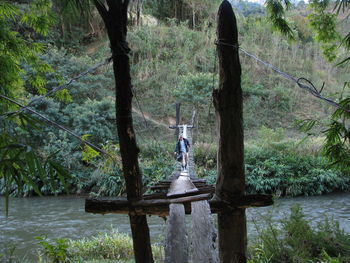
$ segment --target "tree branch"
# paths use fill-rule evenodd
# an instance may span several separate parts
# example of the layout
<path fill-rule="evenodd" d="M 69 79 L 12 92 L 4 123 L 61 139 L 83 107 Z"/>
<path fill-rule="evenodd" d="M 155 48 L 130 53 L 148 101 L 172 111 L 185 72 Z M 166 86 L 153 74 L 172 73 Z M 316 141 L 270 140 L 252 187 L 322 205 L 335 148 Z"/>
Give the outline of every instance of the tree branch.
<path fill-rule="evenodd" d="M 106 25 L 108 21 L 108 12 L 105 6 L 102 2 L 102 0 L 93 0 L 93 2 L 98 11 L 105 23 Z"/>

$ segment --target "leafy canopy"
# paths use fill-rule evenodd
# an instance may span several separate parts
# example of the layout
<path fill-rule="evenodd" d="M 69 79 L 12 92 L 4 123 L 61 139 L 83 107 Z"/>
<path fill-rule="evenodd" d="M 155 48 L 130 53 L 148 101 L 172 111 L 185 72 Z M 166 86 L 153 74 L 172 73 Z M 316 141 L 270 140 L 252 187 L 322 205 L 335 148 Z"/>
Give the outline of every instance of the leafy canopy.
<path fill-rule="evenodd" d="M 12 98 L 23 98 L 27 93 L 25 88 L 27 84 L 40 95 L 45 93 L 46 78 L 45 75 L 54 71 L 51 67 L 40 59 L 40 55 L 44 50 L 44 45 L 39 42 L 40 36 L 47 35 L 51 24 L 53 23 L 52 8 L 52 4 L 50 0 L 33 0 L 30 5 L 17 5 L 8 1 L 1 0 L 0 5 L 0 93 L 5 96 Z M 63 167 L 51 160 L 51 156 L 42 156 L 31 147 L 30 138 L 24 138 L 20 136 L 21 131 L 34 129 L 38 129 L 40 124 L 37 120 L 22 112 L 18 114 L 7 114 L 7 112 L 18 108 L 2 98 L 0 106 L 0 179 L 4 188 L 0 190 L 5 194 L 6 200 L 6 213 L 8 210 L 8 197 L 14 191 L 20 191 L 24 185 L 30 185 L 39 195 L 40 192 L 34 179 L 39 176 L 44 183 L 54 184 L 57 178 L 64 183 L 64 178 L 69 176 Z"/>

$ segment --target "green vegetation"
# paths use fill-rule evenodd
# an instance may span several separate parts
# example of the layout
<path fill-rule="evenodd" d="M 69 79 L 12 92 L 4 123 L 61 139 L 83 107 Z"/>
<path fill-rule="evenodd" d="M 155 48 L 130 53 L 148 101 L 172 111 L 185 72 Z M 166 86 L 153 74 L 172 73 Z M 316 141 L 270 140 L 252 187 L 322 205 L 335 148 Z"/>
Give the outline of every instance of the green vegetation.
<path fill-rule="evenodd" d="M 71 80 L 93 65 L 111 56 L 102 20 L 89 1 L 54 0 L 0 1 L 0 164 L 0 195 L 10 196 L 53 195 L 68 193 L 88 193 L 94 196 L 117 196 L 125 194 L 125 183 L 123 178 L 115 120 L 114 77 L 110 66 L 101 67 L 93 73 Z M 140 161 L 145 189 L 153 183 L 169 176 L 174 164 L 173 156 L 174 137 L 167 127 L 174 122 L 174 103 L 182 102 L 182 123 L 188 122 L 194 107 L 197 111 L 195 155 L 198 176 L 206 178 L 209 183 L 215 183 L 216 173 L 215 117 L 211 96 L 212 91 L 218 84 L 218 76 L 215 40 L 215 14 L 220 0 L 144 0 L 142 10 L 137 1 L 131 1 L 128 41 L 131 49 L 130 58 L 134 97 L 133 114 L 136 136 L 140 149 Z M 316 99 L 242 53 L 242 85 L 244 101 L 244 122 L 246 146 L 247 193 L 269 193 L 281 196 L 316 195 L 337 191 L 350 191 L 349 113 L 340 108 L 336 110 Z M 326 82 L 322 95 L 338 101 L 343 108 L 350 109 L 348 68 L 350 40 L 347 16 L 349 9 L 348 1 L 311 1 L 308 5 L 303 2 L 293 5 L 289 1 L 267 0 L 266 7 L 246 2 L 236 2 L 234 6 L 237 16 L 240 46 L 292 76 L 309 78 L 318 90 Z M 260 239 L 253 247 L 251 262 L 344 262 L 349 261 L 349 236 L 331 221 L 324 222 L 315 230 L 304 220 L 300 209 L 294 208 L 291 218 L 282 222 L 283 231 L 272 226 L 260 234 Z M 40 241 L 43 248 L 40 260 L 44 262 L 107 262 L 111 260 L 131 261 L 131 243 L 128 237 L 113 232 L 111 236 L 101 235 L 93 239 L 77 241 L 59 240 L 51 243 L 44 239 Z M 64 132 L 50 126 L 6 100 L 4 96 L 28 104 L 38 112 L 59 123 L 108 152 L 109 157 L 105 157 Z M 64 83 L 71 83 L 52 96 L 37 99 Z M 284 34 L 271 33 L 271 24 Z M 303 141 L 301 131 L 312 136 Z M 340 62 L 341 67 L 334 67 L 329 61 Z M 157 257 L 161 258 L 161 248 L 155 248 Z M 293 124 L 298 123 L 301 132 Z M 14 262 L 11 255 L 8 261 Z"/>
<path fill-rule="evenodd" d="M 308 262 L 343 263 L 350 261 L 350 235 L 342 230 L 337 222 L 327 216 L 321 221 L 316 224 L 307 221 L 301 208 L 297 205 L 291 208 L 291 213 L 278 222 L 272 222 L 270 217 L 258 218 L 259 226 L 257 224 L 257 235 L 253 240 L 249 240 L 248 253 L 250 263 L 277 263 L 286 262 L 290 263 L 303 262 Z M 40 246 L 38 254 L 38 262 L 46 263 L 89 262 L 103 263 L 112 262 L 133 262 L 133 258 L 132 239 L 127 235 L 113 230 L 108 233 L 101 233 L 94 237 L 77 240 L 61 239 L 50 241 L 43 237 L 38 238 Z M 164 257 L 164 253 L 162 245 L 155 243 L 152 247 L 156 262 L 161 262 Z M 9 257 L 0 256 L 4 263 L 27 262 L 31 262 L 26 260 L 18 261 L 13 257 L 11 262 Z M 261 223 L 265 226 L 261 228 Z"/>
<path fill-rule="evenodd" d="M 134 118 L 136 133 L 141 150 L 141 166 L 146 187 L 160 178 L 164 178 L 169 175 L 173 165 L 171 153 L 173 149 L 174 137 L 167 127 L 173 118 L 175 102 L 182 101 L 183 123 L 190 119 L 193 107 L 197 110 L 195 141 L 202 142 L 195 147 L 208 161 L 200 161 L 197 153 L 198 175 L 206 176 L 212 184 L 215 180 L 215 145 L 207 152 L 206 145 L 215 140 L 215 118 L 211 98 L 212 88 L 218 84 L 215 54 L 215 15 L 217 2 L 211 0 L 209 8 L 205 9 L 195 1 L 183 1 L 182 14 L 173 12 L 181 7 L 171 4 L 161 5 L 149 0 L 144 4 L 144 26 L 130 25 L 128 39 L 131 49 L 131 68 L 135 95 Z M 95 195 L 119 195 L 124 193 L 125 187 L 122 176 L 115 122 L 113 75 L 110 67 L 104 66 L 74 82 L 57 96 L 36 101 L 32 106 L 37 111 L 112 153 L 113 159 L 105 158 L 63 132 L 37 121 L 36 117 L 22 114 L 3 119 L 12 123 L 3 127 L 4 159 L 18 156 L 19 171 L 26 176 L 26 180 L 11 180 L 17 177 L 6 172 L 7 178 L 0 178 L 0 193 L 22 196 L 29 196 L 40 192 L 44 194 L 63 194 L 66 186 L 70 193 L 91 193 Z M 330 107 L 310 97 L 302 90 L 257 64 L 242 54 L 241 58 L 243 67 L 242 84 L 244 100 L 244 122 L 247 144 L 246 154 L 249 192 L 271 192 L 284 195 L 319 194 L 337 190 L 348 190 L 348 180 L 335 168 L 329 169 L 329 164 L 320 154 L 314 158 L 293 150 L 285 154 L 285 149 L 268 149 L 258 131 L 263 126 L 275 129 L 283 127 L 290 137 L 300 136 L 293 123 L 300 119 L 327 119 Z M 35 66 L 23 64 L 24 76 L 18 92 L 9 95 L 27 101 L 53 89 L 110 55 L 109 49 L 99 24 L 100 20 L 94 12 L 77 17 L 76 7 L 71 5 L 66 6 L 54 0 L 53 5 L 59 17 L 52 21 L 50 35 L 41 36 L 40 42 L 44 43 L 40 61 L 46 70 L 39 74 Z M 293 6 L 286 14 L 293 25 L 296 39 L 303 45 L 287 41 L 280 35 L 271 33 L 269 24 L 263 9 L 255 4 L 242 2 L 234 4 L 238 18 L 241 46 L 265 60 L 294 76 L 305 76 L 313 80 L 317 86 L 325 80 L 331 85 L 326 91 L 330 94 L 349 94 L 342 86 L 348 75 L 340 68 L 332 68 L 321 56 L 319 47 L 313 39 L 312 31 L 305 26 L 308 14 L 302 5 Z M 347 133 L 338 117 L 347 118 L 346 114 L 339 112 L 332 117 L 334 125 L 330 126 L 328 142 L 324 151 L 330 159 L 340 167 L 348 167 L 348 141 L 342 139 Z M 45 81 L 39 89 L 31 79 L 32 75 L 41 76 Z M 316 189 L 308 189 L 306 185 L 317 180 L 325 181 Z M 139 105 L 145 114 L 156 121 L 144 123 Z M 3 170 L 18 166 L 2 161 Z M 18 148 L 11 148 L 17 141 L 25 146 Z M 154 24 L 150 19 L 151 15 L 159 19 Z M 68 179 L 63 167 L 72 175 Z M 248 147 L 252 140 L 257 147 Z M 16 40 L 21 41 L 22 35 L 16 35 Z M 305 164 L 302 168 L 298 168 L 298 162 Z M 324 128 L 318 125 L 317 134 Z M 30 42 L 37 43 L 37 35 Z M 31 164 L 27 167 L 24 163 L 31 160 Z M 18 20 L 8 20 L 17 25 Z M 11 140 L 7 138 L 17 135 Z"/>
<path fill-rule="evenodd" d="M 109 233 L 101 233 L 95 237 L 78 240 L 58 239 L 54 240 L 54 242 L 50 242 L 42 237 L 38 238 L 41 248 L 39 251 L 39 262 L 44 263 L 48 263 L 89 262 L 103 263 L 112 262 L 133 262 L 133 249 L 132 240 L 130 236 L 118 232 L 113 230 Z M 155 261 L 160 262 L 164 255 L 163 248 L 158 245 L 153 245 L 152 249 Z"/>
<path fill-rule="evenodd" d="M 279 196 L 319 195 L 337 191 L 350 191 L 350 178 L 339 170 L 331 167 L 331 163 L 325 158 L 320 155 L 319 149 L 315 148 L 316 141 L 306 142 L 302 144 L 296 140 L 286 139 L 284 133 L 284 129 L 273 130 L 262 126 L 258 133 L 259 139 L 246 144 L 245 151 L 246 183 L 246 191 L 249 193 L 259 193 L 274 194 Z M 195 151 L 195 161 L 198 165 L 197 170 L 197 175 L 206 179 L 213 184 L 216 179 L 216 146 L 212 144 L 199 144 Z"/>
<path fill-rule="evenodd" d="M 305 220 L 305 216 L 299 206 L 293 206 L 289 217 L 280 221 L 281 226 L 276 225 L 276 223 L 272 223 L 269 219 L 266 220 L 267 226 L 264 230 L 258 229 L 258 237 L 249 248 L 250 254 L 250 263 L 273 263 L 288 262 L 292 263 L 301 262 L 324 262 L 335 263 L 348 262 L 350 259 L 350 235 L 342 230 L 339 226 L 339 223 L 326 217 L 323 221 L 319 222 L 316 227 Z"/>
<path fill-rule="evenodd" d="M 48 0 L 35 0 L 25 7 L 4 1 L 0 1 L 0 69 L 2 73 L 0 77 L 0 91 L 2 98 L 0 106 L 0 192 L 6 196 L 5 211 L 8 212 L 8 197 L 13 191 L 13 184 L 19 192 L 26 187 L 31 187 L 36 193 L 41 194 L 35 181 L 38 176 L 47 185 L 54 185 L 56 180 L 65 186 L 65 178 L 69 177 L 66 170 L 50 156 L 42 156 L 38 150 L 32 147 L 31 141 L 22 137 L 21 133 L 33 129 L 38 129 L 39 125 L 38 121 L 30 115 L 24 113 L 18 114 L 10 112 L 18 108 L 3 98 L 5 97 L 24 99 L 27 94 L 26 87 L 36 94 L 45 94 L 46 74 L 54 74 L 53 68 L 38 56 L 45 52 L 45 46 L 39 41 L 40 37 L 46 36 L 53 21 L 52 16 L 52 3 Z M 66 91 L 61 91 L 57 96 L 62 99 Z"/>

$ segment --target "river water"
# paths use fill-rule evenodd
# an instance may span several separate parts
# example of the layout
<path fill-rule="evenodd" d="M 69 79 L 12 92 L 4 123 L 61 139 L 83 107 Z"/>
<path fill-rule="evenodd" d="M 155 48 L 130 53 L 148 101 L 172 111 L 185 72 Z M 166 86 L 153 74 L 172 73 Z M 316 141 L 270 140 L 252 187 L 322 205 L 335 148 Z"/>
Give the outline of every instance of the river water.
<path fill-rule="evenodd" d="M 39 197 L 35 198 L 10 198 L 10 214 L 7 219 L 4 215 L 4 198 L 0 198 L 0 254 L 11 246 L 15 246 L 15 254 L 33 259 L 37 249 L 37 243 L 36 236 L 46 236 L 50 239 L 57 238 L 68 238 L 75 239 L 93 236 L 100 232 L 108 232 L 111 228 L 117 229 L 121 232 L 130 233 L 129 221 L 127 215 L 100 215 L 88 214 L 84 212 L 84 198 L 74 197 Z M 350 193 L 340 193 L 314 197 L 308 197 L 286 198 L 277 200 L 274 206 L 261 208 L 253 208 L 247 209 L 248 233 L 249 236 L 254 236 L 256 230 L 256 226 L 263 224 L 262 217 L 270 215 L 273 221 L 277 222 L 290 212 L 290 207 L 298 203 L 302 207 L 307 219 L 311 221 L 315 224 L 325 218 L 326 214 L 339 222 L 341 227 L 346 231 L 350 233 Z M 150 216 L 148 220 L 153 242 L 160 241 L 165 234 L 165 223 L 163 219 L 156 216 Z M 187 220 L 191 220 L 188 215 Z"/>

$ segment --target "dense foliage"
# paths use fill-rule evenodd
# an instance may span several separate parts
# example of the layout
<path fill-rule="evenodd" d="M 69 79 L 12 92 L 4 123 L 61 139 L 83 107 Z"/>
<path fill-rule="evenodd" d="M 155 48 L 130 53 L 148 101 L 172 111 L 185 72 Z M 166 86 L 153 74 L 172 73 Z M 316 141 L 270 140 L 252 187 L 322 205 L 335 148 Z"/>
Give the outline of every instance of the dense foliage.
<path fill-rule="evenodd" d="M 338 222 L 326 216 L 326 217 L 316 224 L 307 221 L 301 208 L 297 205 L 291 208 L 291 212 L 278 222 L 273 222 L 269 216 L 265 217 L 259 216 L 256 220 L 257 236 L 249 240 L 248 251 L 249 258 L 248 263 L 254 263 L 307 262 L 314 263 L 318 262 L 331 263 L 339 263 L 348 262 L 350 257 L 350 235 L 341 229 Z M 56 239 L 51 241 L 44 237 L 37 237 L 40 247 L 37 262 L 46 263 L 85 262 L 105 263 L 118 261 L 119 262 L 133 262 L 132 258 L 133 254 L 132 243 L 131 237 L 125 234 L 119 233 L 115 230 L 112 230 L 107 233 L 101 233 L 93 237 L 76 240 L 64 239 Z M 164 251 L 163 242 L 155 243 L 152 247 L 156 262 L 162 262 L 164 259 Z M 18 262 L 25 263 L 30 263 L 30 260 L 20 259 L 14 256 L 9 251 L 5 254 L 0 256 L 0 260 L 5 263 L 14 263 Z"/>
<path fill-rule="evenodd" d="M 40 36 L 46 36 L 53 21 L 51 16 L 52 12 L 51 0 L 35 0 L 28 6 L 21 6 L 5 1 L 0 1 L 0 69 L 2 73 L 0 77 L 0 92 L 1 96 L 0 113 L 0 190 L 6 197 L 5 211 L 8 212 L 8 196 L 14 191 L 21 191 L 28 186 L 40 195 L 39 188 L 35 181 L 38 176 L 44 184 L 54 186 L 58 181 L 65 186 L 64 178 L 68 176 L 67 171 L 50 156 L 43 156 L 33 145 L 29 138 L 23 138 L 21 134 L 30 130 L 37 129 L 39 125 L 36 119 L 22 112 L 9 112 L 18 108 L 3 98 L 19 98 L 23 101 L 27 96 L 26 88 L 37 94 L 45 94 L 46 74 L 53 73 L 53 68 L 38 56 L 44 52 L 44 46 L 39 41 Z"/>
<path fill-rule="evenodd" d="M 327 217 L 315 226 L 306 220 L 301 208 L 297 205 L 292 207 L 290 215 L 281 221 L 279 225 L 269 220 L 266 220 L 267 226 L 264 230 L 258 229 L 258 237 L 249 248 L 251 255 L 250 263 L 307 262 L 324 262 L 335 263 L 348 262 L 350 259 L 350 235 L 342 230 L 337 222 Z"/>
<path fill-rule="evenodd" d="M 205 147 L 206 143 L 215 139 L 215 118 L 211 98 L 212 89 L 218 84 L 215 53 L 215 15 L 218 1 L 183 0 L 178 2 L 145 0 L 141 14 L 142 23 L 130 24 L 128 40 L 131 48 L 131 66 L 135 98 L 134 119 L 138 141 L 141 147 L 141 165 L 146 186 L 168 175 L 172 168 L 171 153 L 173 146 L 174 135 L 164 130 L 173 120 L 175 102 L 182 102 L 182 122 L 188 122 L 194 107 L 197 111 L 195 140 L 205 142 L 195 147 L 210 161 L 198 162 L 198 175 L 207 175 L 210 182 L 215 182 L 215 146 L 207 153 Z M 118 195 L 123 193 L 125 186 L 122 178 L 115 123 L 113 77 L 110 67 L 106 66 L 71 83 L 68 90 L 61 90 L 57 96 L 36 101 L 31 107 L 49 118 L 69 128 L 77 134 L 112 153 L 113 160 L 101 156 L 64 132 L 37 122 L 37 119 L 23 114 L 5 118 L 7 124 L 3 126 L 4 160 L 1 164 L 15 172 L 17 166 L 7 160 L 17 158 L 26 180 L 0 180 L 1 192 L 19 195 L 32 195 L 35 191 L 50 194 L 63 193 L 66 185 L 70 192 L 89 192 L 99 195 Z M 21 69 L 15 75 L 7 73 L 2 76 L 14 76 L 15 82 L 4 80 L 9 86 L 17 83 L 18 88 L 4 93 L 9 96 L 28 101 L 34 99 L 64 83 L 110 55 L 98 17 L 90 5 L 82 6 L 87 11 L 78 16 L 79 8 L 70 1 L 57 1 L 39 0 L 32 3 L 38 9 L 34 13 L 28 5 L 2 4 L 4 32 L 12 36 L 16 49 L 8 49 L 15 61 L 20 59 L 24 61 L 15 65 Z M 271 33 L 269 21 L 262 6 L 246 2 L 233 3 L 238 18 L 241 46 L 283 70 L 295 76 L 305 76 L 320 84 L 325 77 L 332 87 L 326 92 L 348 96 L 348 91 L 343 89 L 343 83 L 347 78 L 347 74 L 339 68 L 333 68 L 325 62 L 311 30 L 305 26 L 310 13 L 305 10 L 305 4 L 291 5 L 287 13 L 281 9 L 275 20 L 287 17 L 293 28 L 293 34 L 298 43 L 286 41 L 281 35 Z M 294 121 L 303 118 L 325 118 L 330 110 L 328 106 L 311 99 L 301 90 L 242 55 L 243 72 L 242 79 L 244 102 L 244 121 L 247 141 L 259 136 L 257 132 L 262 125 L 275 128 L 284 127 L 294 136 L 297 132 L 290 126 Z M 261 145 L 257 148 L 248 148 L 246 153 L 248 181 L 248 191 L 253 192 L 270 192 L 284 195 L 319 194 L 337 190 L 347 190 L 348 181 L 339 171 L 328 167 L 329 163 L 321 157 L 299 156 L 298 152 L 285 154 Z M 342 124 L 348 115 L 339 110 L 332 117 L 332 124 L 326 134 L 327 143 L 324 152 L 340 167 L 347 166 L 348 140 L 341 140 L 349 134 Z M 306 186 L 316 180 L 325 181 L 317 188 L 310 189 Z M 138 8 L 135 0 L 130 7 L 131 20 Z M 67 174 L 62 167 L 66 168 L 71 175 L 66 184 L 62 176 Z M 4 102 L 2 112 L 16 109 Z M 145 124 L 142 115 L 143 111 L 150 120 Z M 50 176 L 54 179 L 50 183 L 46 178 Z M 20 141 L 21 146 L 11 147 Z M 20 28 L 19 33 L 10 30 Z"/>
<path fill-rule="evenodd" d="M 247 193 L 259 193 L 274 194 L 279 196 L 319 195 L 337 191 L 350 191 L 350 178 L 337 169 L 331 167 L 331 163 L 327 159 L 320 155 L 320 148 L 313 149 L 315 142 L 305 142 L 302 146 L 299 141 L 286 139 L 282 129 L 274 130 L 264 127 L 258 131 L 259 139 L 245 144 L 245 156 L 246 188 Z M 216 146 L 212 144 L 199 144 L 195 151 L 195 161 L 197 165 L 197 175 L 206 178 L 209 182 L 215 183 L 216 177 Z"/>

